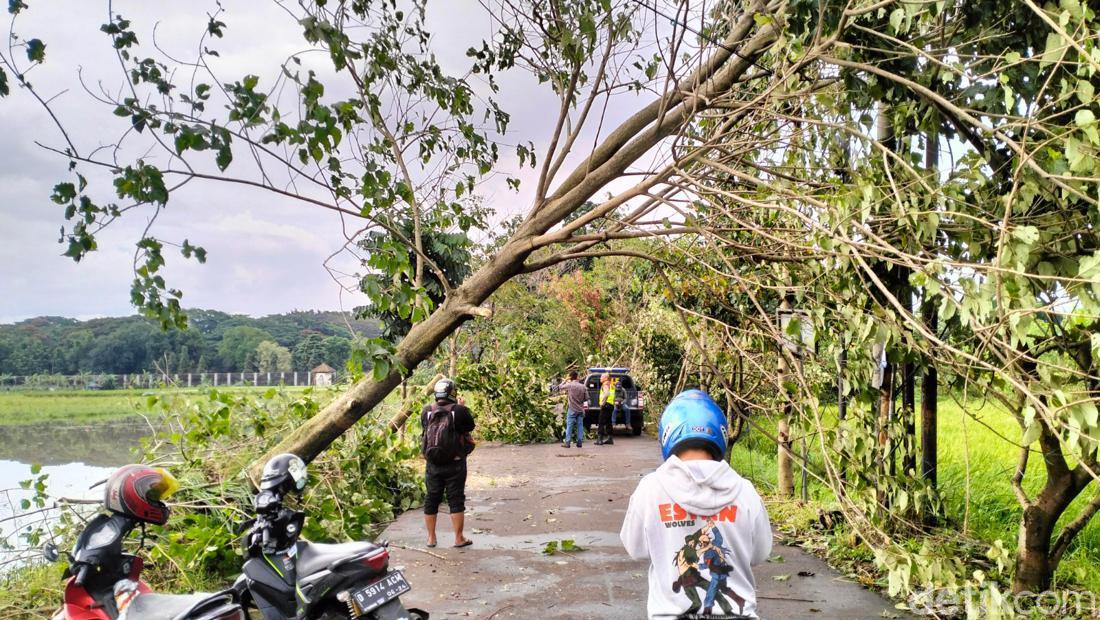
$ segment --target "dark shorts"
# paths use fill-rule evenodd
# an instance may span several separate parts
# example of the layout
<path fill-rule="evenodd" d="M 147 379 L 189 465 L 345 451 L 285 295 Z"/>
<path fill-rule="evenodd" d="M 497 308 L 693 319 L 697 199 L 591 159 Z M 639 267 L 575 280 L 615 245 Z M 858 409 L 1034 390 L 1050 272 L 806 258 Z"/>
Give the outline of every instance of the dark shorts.
<path fill-rule="evenodd" d="M 444 465 L 438 465 L 428 462 L 426 466 L 426 496 L 424 508 L 424 515 L 436 515 L 445 494 L 450 513 L 462 513 L 465 509 L 465 486 L 467 475 L 466 459 L 460 459 Z"/>

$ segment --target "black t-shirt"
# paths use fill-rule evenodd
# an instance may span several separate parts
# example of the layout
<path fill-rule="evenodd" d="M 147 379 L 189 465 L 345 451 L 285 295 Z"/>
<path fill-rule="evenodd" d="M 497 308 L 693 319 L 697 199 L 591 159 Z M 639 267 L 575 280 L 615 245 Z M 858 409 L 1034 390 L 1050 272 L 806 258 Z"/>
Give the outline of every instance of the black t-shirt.
<path fill-rule="evenodd" d="M 453 404 L 455 432 L 461 435 L 472 432 L 475 428 L 475 422 L 470 411 L 465 405 Z M 422 422 L 426 420 L 426 416 L 433 405 L 426 405 L 422 411 Z M 445 406 L 453 403 L 448 400 L 438 400 L 436 404 L 440 406 Z"/>

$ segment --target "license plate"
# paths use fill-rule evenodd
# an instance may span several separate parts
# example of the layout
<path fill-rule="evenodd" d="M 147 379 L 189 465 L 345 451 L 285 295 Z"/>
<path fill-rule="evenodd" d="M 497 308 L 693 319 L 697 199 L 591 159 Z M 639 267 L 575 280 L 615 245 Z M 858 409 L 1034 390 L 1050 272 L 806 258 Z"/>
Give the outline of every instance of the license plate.
<path fill-rule="evenodd" d="M 380 579 L 369 585 L 353 592 L 352 598 L 360 614 L 365 614 L 411 590 L 411 587 L 401 572 L 396 570 L 390 572 Z"/>

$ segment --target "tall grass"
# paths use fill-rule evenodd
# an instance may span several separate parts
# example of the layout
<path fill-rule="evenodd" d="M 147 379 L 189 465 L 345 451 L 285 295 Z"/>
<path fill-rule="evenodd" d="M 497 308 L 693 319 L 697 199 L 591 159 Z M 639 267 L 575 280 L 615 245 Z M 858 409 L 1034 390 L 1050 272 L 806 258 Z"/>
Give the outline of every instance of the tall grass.
<path fill-rule="evenodd" d="M 990 542 L 1000 539 L 1008 550 L 1015 551 L 1021 510 L 1011 487 L 1011 481 L 1019 455 L 1015 442 L 1019 440 L 1020 430 L 1012 416 L 992 402 L 943 398 L 938 405 L 938 487 L 950 529 L 970 537 Z M 748 427 L 746 433 L 731 451 L 731 465 L 755 484 L 762 493 L 774 493 L 776 489 L 776 445 L 761 432 Z M 1059 567 L 1055 580 L 1076 583 L 1094 592 L 1100 591 L 1100 519 L 1095 517 L 1078 535 Z M 1023 486 L 1031 498 L 1046 481 L 1042 459 L 1032 454 Z M 1059 527 L 1072 520 L 1098 490 L 1094 484 L 1073 502 L 1059 523 Z M 828 502 L 833 499 L 828 488 L 811 478 L 810 493 L 814 499 Z M 821 454 L 812 438 L 808 441 L 812 470 L 821 471 Z M 775 421 L 757 417 L 756 422 L 769 434 L 774 436 Z M 799 471 L 796 462 L 795 477 L 797 490 Z M 801 443 L 796 443 L 795 450 L 801 452 Z"/>

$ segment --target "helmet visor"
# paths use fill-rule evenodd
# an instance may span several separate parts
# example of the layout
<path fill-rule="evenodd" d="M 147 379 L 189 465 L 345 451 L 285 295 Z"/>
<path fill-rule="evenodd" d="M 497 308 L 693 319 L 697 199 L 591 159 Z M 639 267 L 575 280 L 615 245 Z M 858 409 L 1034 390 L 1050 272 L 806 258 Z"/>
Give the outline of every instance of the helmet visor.
<path fill-rule="evenodd" d="M 159 479 L 150 485 L 147 497 L 152 501 L 165 501 L 175 493 L 179 488 L 179 481 L 169 472 L 163 468 L 155 468 L 160 475 Z"/>

